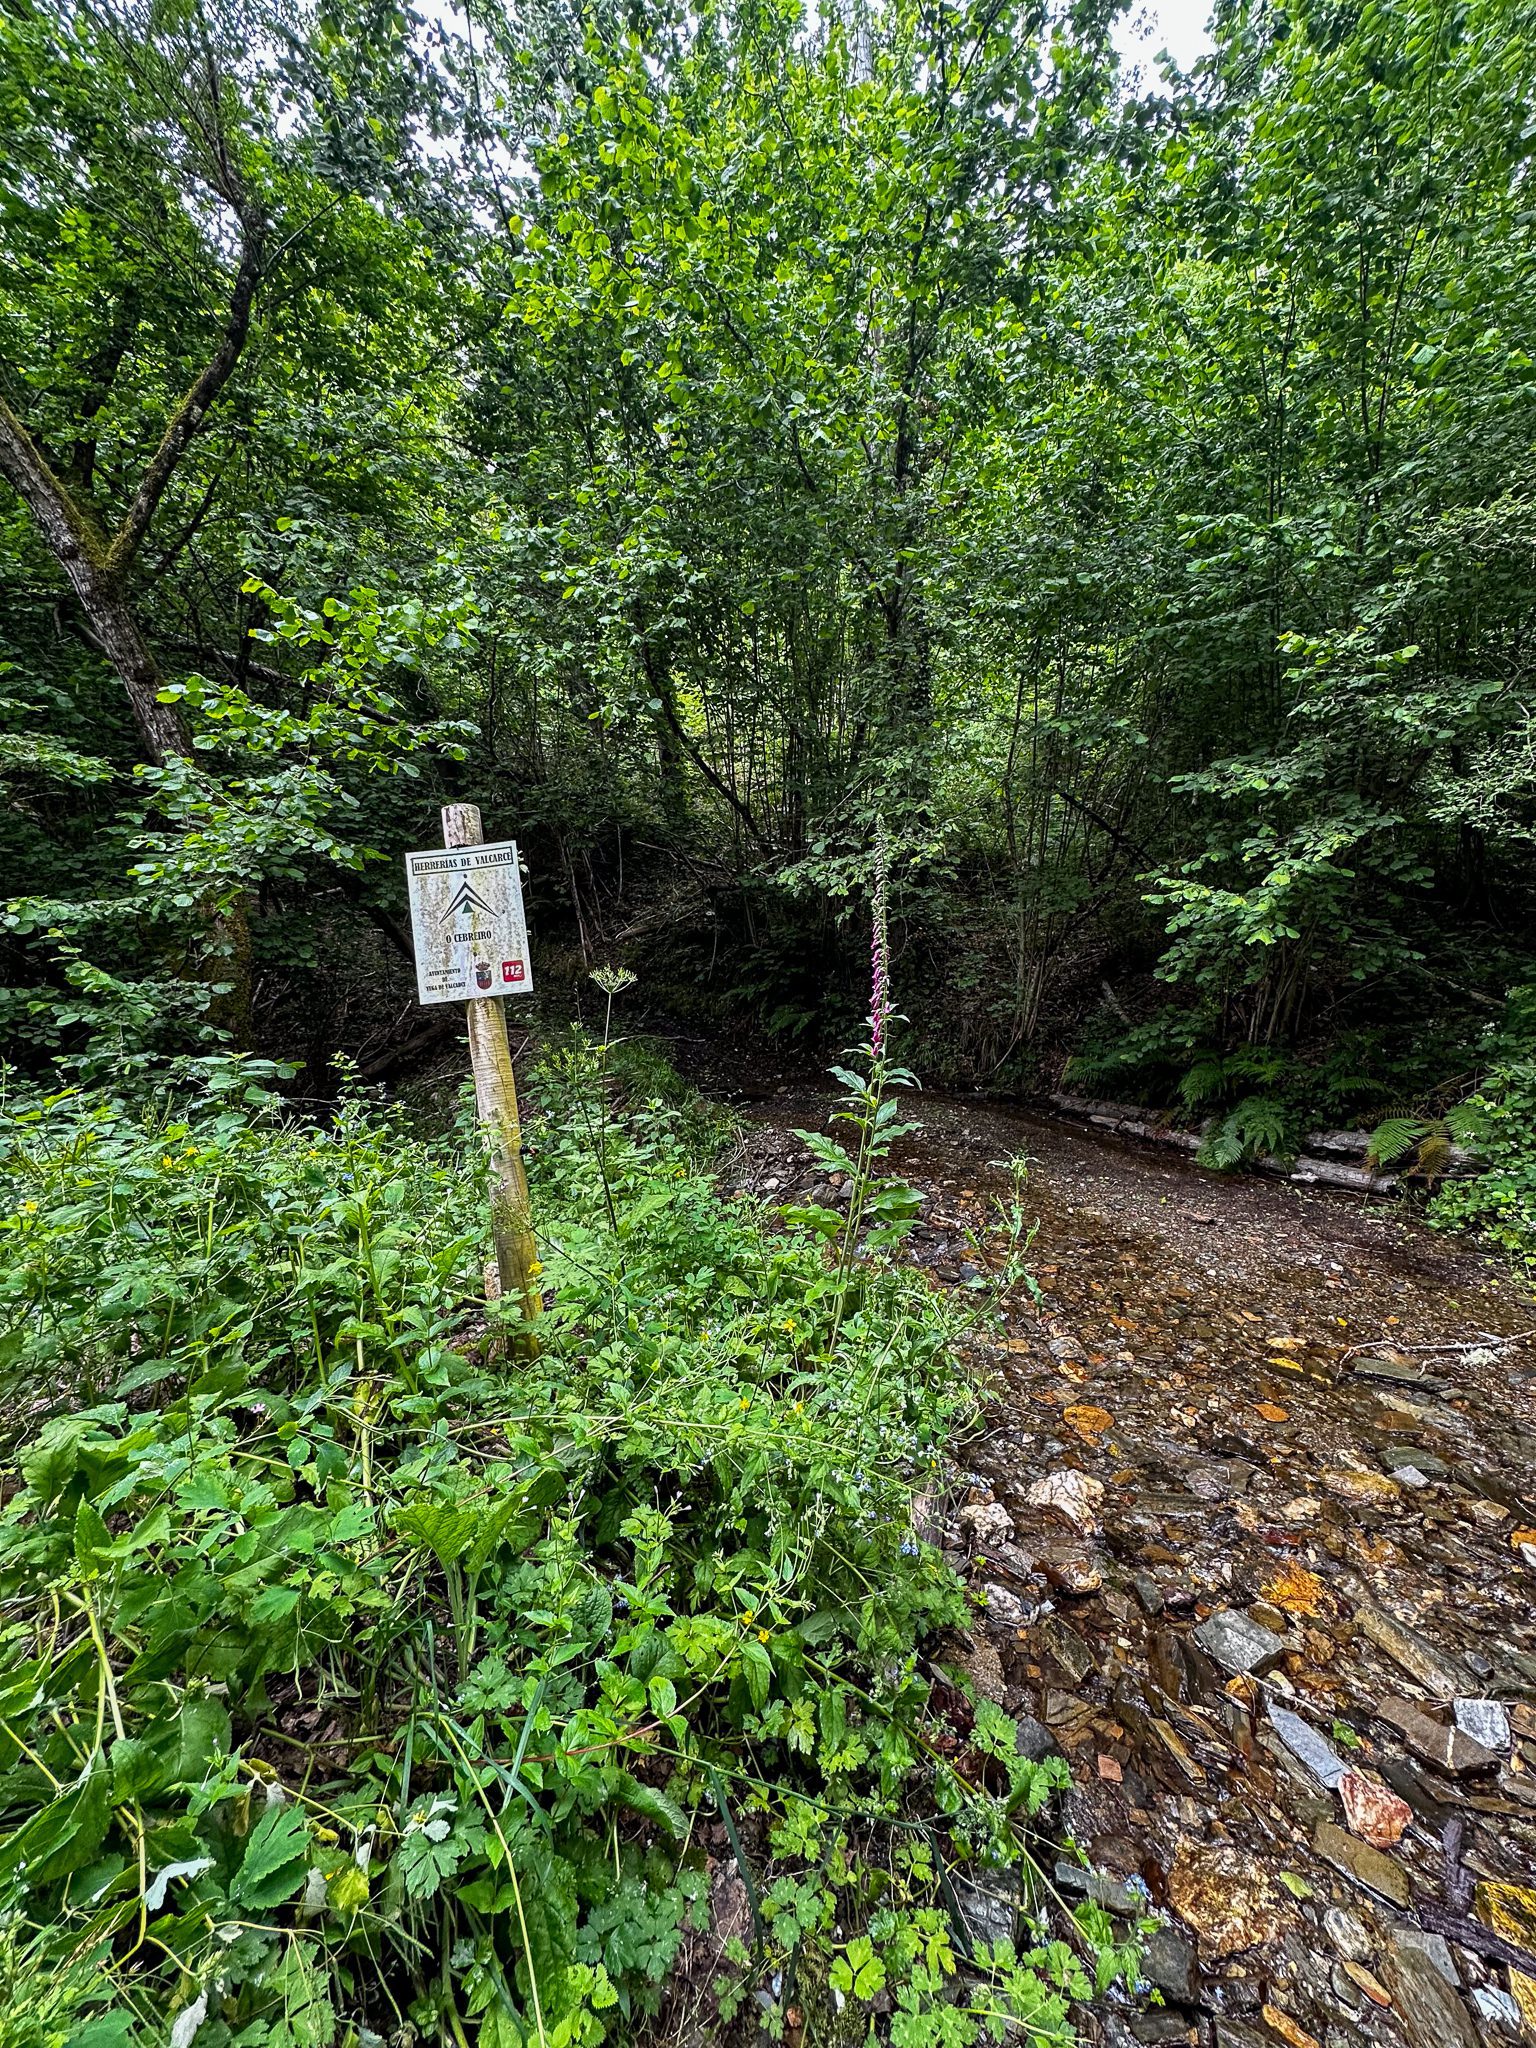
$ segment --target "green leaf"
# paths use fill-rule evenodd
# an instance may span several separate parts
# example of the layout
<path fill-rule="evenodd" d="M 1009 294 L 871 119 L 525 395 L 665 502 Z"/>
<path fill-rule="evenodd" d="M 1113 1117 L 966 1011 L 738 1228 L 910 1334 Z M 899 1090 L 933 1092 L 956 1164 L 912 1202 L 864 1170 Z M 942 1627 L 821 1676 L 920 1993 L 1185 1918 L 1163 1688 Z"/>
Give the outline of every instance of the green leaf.
<path fill-rule="evenodd" d="M 301 1810 L 286 1802 L 270 1806 L 250 1834 L 242 1861 L 229 1891 L 233 1902 L 252 1911 L 265 1911 L 288 1900 L 303 1886 L 307 1870 L 309 1831 Z"/>
<path fill-rule="evenodd" d="M 611 1796 L 614 1802 L 659 1825 L 676 1840 L 681 1840 L 687 1834 L 687 1818 L 680 1806 L 666 1794 L 641 1782 L 627 1772 L 616 1772 L 611 1787 Z"/>
<path fill-rule="evenodd" d="M 82 1499 L 77 1507 L 74 1524 L 74 1550 L 77 1567 L 83 1574 L 90 1575 L 97 1570 L 101 1559 L 112 1551 L 112 1539 L 100 1514 L 90 1500 Z"/>
<path fill-rule="evenodd" d="M 230 1752 L 231 1726 L 228 1711 L 215 1699 L 189 1694 L 182 1701 L 177 1718 L 177 1748 L 173 1768 L 175 1784 L 196 1787 L 204 1781 L 215 1758 Z"/>
<path fill-rule="evenodd" d="M 760 1710 L 765 1706 L 771 1691 L 773 1679 L 773 1666 L 767 1651 L 762 1644 L 750 1639 L 743 1643 L 741 1652 L 743 1669 L 750 1697 L 754 1706 Z"/>
<path fill-rule="evenodd" d="M 505 1547 L 517 1551 L 527 1548 L 542 1531 L 544 1518 L 541 1513 L 530 1511 L 521 1491 L 508 1496 L 479 1518 L 474 1538 L 464 1555 L 464 1569 L 471 1574 L 479 1574 L 498 1549 Z"/>
<path fill-rule="evenodd" d="M 140 1738 L 126 1736 L 113 1741 L 110 1752 L 112 1779 L 112 1799 L 114 1803 L 128 1803 L 144 1797 L 166 1781 L 166 1766 L 149 1743 Z"/>
<path fill-rule="evenodd" d="M 51 1501 L 74 1476 L 78 1468 L 81 1440 L 91 1427 L 89 1416 L 83 1413 L 72 1416 L 56 1417 L 47 1423 L 37 1439 L 20 1457 L 20 1468 L 28 1488 L 43 1501 Z"/>
<path fill-rule="evenodd" d="M 429 1550 L 445 1568 L 458 1563 L 474 1543 L 480 1531 L 481 1516 L 470 1508 L 453 1503 L 423 1498 L 396 1508 L 389 1517 L 391 1527 L 415 1545 Z"/>
<path fill-rule="evenodd" d="M 105 1758 L 98 1752 L 81 1778 L 58 1795 L 0 1844 L 0 1884 L 19 1883 L 33 1891 L 89 1863 L 100 1850 L 111 1818 L 110 1781 Z"/>

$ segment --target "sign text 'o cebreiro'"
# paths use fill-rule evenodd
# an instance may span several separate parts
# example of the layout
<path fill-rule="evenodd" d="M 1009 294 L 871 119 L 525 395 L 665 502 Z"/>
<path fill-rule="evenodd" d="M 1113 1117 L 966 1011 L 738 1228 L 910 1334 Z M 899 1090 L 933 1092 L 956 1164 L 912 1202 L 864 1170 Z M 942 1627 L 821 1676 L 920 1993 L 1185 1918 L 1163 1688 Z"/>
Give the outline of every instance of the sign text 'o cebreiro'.
<path fill-rule="evenodd" d="M 517 849 L 515 841 L 411 852 L 405 856 L 420 1002 L 425 1005 L 531 993 L 532 982 Z"/>

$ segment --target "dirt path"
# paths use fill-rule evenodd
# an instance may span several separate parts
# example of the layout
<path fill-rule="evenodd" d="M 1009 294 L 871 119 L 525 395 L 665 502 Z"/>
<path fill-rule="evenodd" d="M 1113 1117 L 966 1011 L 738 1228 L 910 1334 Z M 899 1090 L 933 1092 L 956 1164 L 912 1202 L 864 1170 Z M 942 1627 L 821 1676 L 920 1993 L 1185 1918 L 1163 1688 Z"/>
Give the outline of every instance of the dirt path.
<path fill-rule="evenodd" d="M 1012 1296 L 1006 1341 L 983 1361 L 995 1384 L 982 1436 L 967 1448 L 942 1537 L 987 1603 L 962 1654 L 975 1681 L 1025 1717 L 1023 1741 L 1060 1746 L 1075 1771 L 1066 1820 L 1110 1906 L 1129 1910 L 1141 1892 L 1171 1916 L 1147 1967 L 1165 2003 L 1106 2020 L 1111 2038 L 1249 2048 L 1390 2042 L 1425 2048 L 1536 2036 L 1536 1983 L 1509 1966 L 1536 1941 L 1536 1555 L 1536 1426 L 1536 1303 L 1505 1269 L 1388 1211 L 1269 1182 L 1219 1179 L 1178 1158 L 995 1106 L 922 1098 L 923 1133 L 899 1164 L 927 1196 L 911 1251 L 941 1285 L 962 1285 L 989 1257 L 985 1230 L 1015 1154 L 1031 1160 L 1025 1207 L 1040 1222 L 1031 1260 L 1042 1298 Z M 815 1093 L 765 1085 L 751 1115 L 741 1183 L 775 1200 L 830 1193 L 791 1132 L 826 1113 Z"/>

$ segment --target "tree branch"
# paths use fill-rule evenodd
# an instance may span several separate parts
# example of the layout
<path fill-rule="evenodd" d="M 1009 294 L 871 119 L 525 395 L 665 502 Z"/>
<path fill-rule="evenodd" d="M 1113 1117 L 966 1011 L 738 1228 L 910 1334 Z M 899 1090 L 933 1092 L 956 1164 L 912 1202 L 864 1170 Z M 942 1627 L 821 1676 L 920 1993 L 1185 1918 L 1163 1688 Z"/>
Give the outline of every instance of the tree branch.
<path fill-rule="evenodd" d="M 265 237 L 262 217 L 249 202 L 241 207 L 241 258 L 219 346 L 172 415 L 125 516 L 109 546 L 106 568 L 118 577 L 131 562 L 150 525 L 159 502 L 185 450 L 197 432 L 207 412 L 233 373 L 248 335 L 256 291 L 262 275 Z"/>

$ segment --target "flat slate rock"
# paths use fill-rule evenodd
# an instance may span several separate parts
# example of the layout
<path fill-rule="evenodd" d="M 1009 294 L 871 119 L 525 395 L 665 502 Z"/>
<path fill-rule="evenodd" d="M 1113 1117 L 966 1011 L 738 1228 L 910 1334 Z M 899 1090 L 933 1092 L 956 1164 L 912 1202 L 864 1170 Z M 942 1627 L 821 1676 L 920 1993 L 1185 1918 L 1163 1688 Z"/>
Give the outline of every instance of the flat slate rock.
<path fill-rule="evenodd" d="M 1416 1471 L 1425 1482 L 1450 1477 L 1451 1468 L 1444 1458 L 1424 1448 L 1400 1441 L 1396 1441 L 1383 1446 L 1380 1455 L 1386 1471 L 1399 1475 L 1406 1467 Z"/>
<path fill-rule="evenodd" d="M 1460 1988 L 1461 1978 L 1451 1950 L 1444 1936 L 1437 1932 L 1425 1931 L 1405 1924 L 1393 1930 L 1391 1940 L 1394 1948 L 1413 1949 L 1426 1957 L 1449 1987 L 1456 1989 Z"/>
<path fill-rule="evenodd" d="M 1384 1358 L 1363 1357 L 1354 1361 L 1351 1369 L 1356 1377 L 1428 1392 L 1444 1392 L 1450 1383 L 1430 1373 L 1424 1368 Z"/>
<path fill-rule="evenodd" d="M 1419 1634 L 1373 1603 L 1365 1600 L 1357 1609 L 1356 1620 L 1365 1636 L 1429 1692 L 1447 1702 L 1468 1690 L 1463 1675 L 1451 1660 L 1443 1656 Z"/>
<path fill-rule="evenodd" d="M 1062 1755 L 1056 1739 L 1044 1724 L 1027 1713 L 1020 1711 L 1013 1716 L 1017 1729 L 1015 1746 L 1017 1753 L 1027 1761 L 1038 1763 L 1049 1757 Z"/>
<path fill-rule="evenodd" d="M 1398 1843 L 1413 1817 L 1410 1805 L 1373 1774 L 1357 1768 L 1350 1768 L 1341 1780 L 1338 1789 L 1350 1830 L 1376 1848 L 1386 1849 Z"/>
<path fill-rule="evenodd" d="M 1390 1935 L 1382 1967 L 1383 1980 L 1393 2002 L 1393 2009 L 1413 2048 L 1478 2048 L 1482 2036 L 1459 1994 L 1445 1980 L 1435 1962 L 1422 1949 Z"/>
<path fill-rule="evenodd" d="M 1207 1960 L 1217 1960 L 1251 1949 L 1267 1949 L 1282 1933 L 1285 1909 L 1263 1864 L 1235 1843 L 1199 1844 L 1181 1836 L 1167 1876 L 1168 1904 L 1198 1936 L 1200 1952 Z"/>
<path fill-rule="evenodd" d="M 1453 1703 L 1453 1713 L 1457 1728 L 1473 1741 L 1492 1752 L 1506 1752 L 1511 1746 L 1511 1727 L 1509 1713 L 1501 1702 L 1485 1699 L 1457 1698 Z"/>
<path fill-rule="evenodd" d="M 1322 1735 L 1300 1716 L 1288 1709 L 1271 1705 L 1269 1721 L 1281 1743 L 1326 1789 L 1334 1790 L 1350 1768 Z"/>
<path fill-rule="evenodd" d="M 1142 1973 L 1150 1984 L 1173 2002 L 1188 2005 L 1197 2002 L 1199 1990 L 1196 1957 L 1192 1946 L 1165 1923 L 1146 1939 L 1142 1959 Z"/>
<path fill-rule="evenodd" d="M 1397 1729 L 1410 1749 L 1438 1768 L 1454 1776 L 1496 1767 L 1499 1760 L 1497 1753 L 1473 1739 L 1456 1726 L 1448 1726 L 1432 1719 L 1413 1702 L 1390 1697 L 1379 1701 L 1376 1710 L 1378 1717 Z"/>
<path fill-rule="evenodd" d="M 1233 1609 L 1213 1613 L 1192 1632 L 1194 1641 L 1229 1675 L 1258 1673 L 1272 1667 L 1284 1655 L 1286 1646 L 1282 1639 L 1241 1611 Z"/>
<path fill-rule="evenodd" d="M 1143 1892 L 1104 1873 L 1086 1869 L 1059 1859 L 1053 1874 L 1060 1891 L 1087 1898 L 1107 1911 L 1125 1917 L 1138 1917 L 1147 1911 L 1147 1900 Z"/>
<path fill-rule="evenodd" d="M 1313 1837 L 1313 1850 L 1325 1861 L 1372 1892 L 1405 1910 L 1410 1906 L 1412 1895 L 1407 1874 L 1398 1862 L 1331 1822 L 1319 1823 Z"/>

